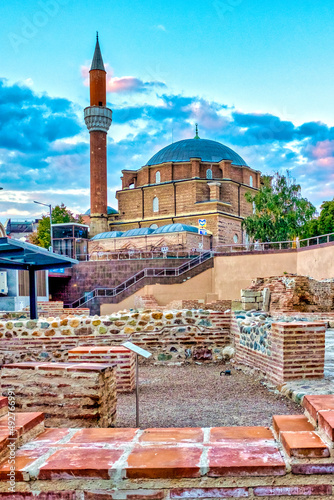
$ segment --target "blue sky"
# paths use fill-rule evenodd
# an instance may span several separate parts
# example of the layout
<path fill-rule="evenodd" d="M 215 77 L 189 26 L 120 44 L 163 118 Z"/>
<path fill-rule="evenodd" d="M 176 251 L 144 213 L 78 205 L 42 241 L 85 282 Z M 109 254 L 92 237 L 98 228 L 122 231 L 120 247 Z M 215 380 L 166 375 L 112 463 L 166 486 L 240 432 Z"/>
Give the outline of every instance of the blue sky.
<path fill-rule="evenodd" d="M 108 102 L 114 113 L 114 121 L 109 133 L 108 156 L 109 204 L 117 207 L 114 192 L 120 187 L 120 171 L 124 168 L 139 168 L 157 151 L 171 142 L 173 130 L 174 141 L 194 136 L 194 122 L 200 123 L 200 137 L 221 141 L 234 149 L 254 168 L 266 173 L 289 169 L 302 186 L 304 195 L 317 205 L 334 196 L 334 106 L 333 91 L 334 13 L 330 1 L 286 0 L 210 0 L 205 2 L 198 0 L 150 0 L 113 2 L 105 0 L 14 0 L 0 4 L 2 61 L 0 75 L 0 187 L 0 220 L 37 216 L 41 213 L 32 200 L 55 204 L 63 202 L 77 214 L 89 208 L 89 136 L 84 124 L 82 110 L 88 103 L 87 71 L 93 54 L 96 29 L 100 34 L 100 42 L 108 73 Z"/>

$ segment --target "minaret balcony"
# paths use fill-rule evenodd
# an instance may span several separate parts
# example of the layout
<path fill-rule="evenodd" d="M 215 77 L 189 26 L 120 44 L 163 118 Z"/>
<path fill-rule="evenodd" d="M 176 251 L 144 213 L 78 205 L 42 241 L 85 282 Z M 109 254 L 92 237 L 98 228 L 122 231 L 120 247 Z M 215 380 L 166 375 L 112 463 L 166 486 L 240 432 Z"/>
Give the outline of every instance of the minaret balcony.
<path fill-rule="evenodd" d="M 85 122 L 89 132 L 96 131 L 101 131 L 107 133 L 111 125 L 112 121 L 112 110 L 106 107 L 98 106 L 93 106 L 85 108 L 84 112 L 84 116 Z"/>

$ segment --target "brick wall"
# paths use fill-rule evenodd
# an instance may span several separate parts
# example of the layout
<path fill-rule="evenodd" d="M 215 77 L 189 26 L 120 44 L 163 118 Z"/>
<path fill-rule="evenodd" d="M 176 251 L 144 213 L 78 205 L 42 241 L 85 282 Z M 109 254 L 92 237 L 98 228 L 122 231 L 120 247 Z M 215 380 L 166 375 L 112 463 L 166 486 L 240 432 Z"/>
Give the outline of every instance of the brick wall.
<path fill-rule="evenodd" d="M 1 371 L 1 391 L 5 395 L 10 387 L 15 393 L 15 406 L 17 411 L 41 411 L 45 413 L 47 427 L 109 427 L 114 425 L 116 421 L 116 378 L 115 369 L 111 365 L 91 364 L 55 363 L 18 363 L 4 366 Z"/>
<path fill-rule="evenodd" d="M 253 281 L 249 290 L 257 291 L 261 291 L 265 288 L 270 289 L 270 311 L 277 311 L 324 312 L 328 312 L 333 310 L 334 298 L 334 280 L 325 280 L 321 281 L 305 276 L 301 276 L 286 274 L 287 275 L 264 278 L 258 278 Z"/>
<path fill-rule="evenodd" d="M 116 370 L 116 378 L 117 392 L 122 393 L 132 392 L 136 387 L 136 354 L 126 348 L 121 346 L 115 347 L 102 346 L 98 347 L 94 346 L 90 347 L 85 347 L 83 346 L 72 349 L 68 352 L 68 358 L 69 362 L 77 363 L 82 362 L 110 364 L 114 366 Z"/>
<path fill-rule="evenodd" d="M 325 324 L 321 322 L 291 322 L 287 323 L 281 322 L 273 323 L 271 330 L 267 332 L 268 336 L 267 341 L 268 348 L 264 352 L 248 346 L 241 339 L 241 333 L 234 317 L 233 322 L 233 330 L 230 334 L 235 334 L 236 363 L 246 365 L 261 371 L 267 376 L 270 381 L 278 385 L 290 380 L 301 379 L 314 379 L 323 377 L 324 369 L 325 337 Z"/>

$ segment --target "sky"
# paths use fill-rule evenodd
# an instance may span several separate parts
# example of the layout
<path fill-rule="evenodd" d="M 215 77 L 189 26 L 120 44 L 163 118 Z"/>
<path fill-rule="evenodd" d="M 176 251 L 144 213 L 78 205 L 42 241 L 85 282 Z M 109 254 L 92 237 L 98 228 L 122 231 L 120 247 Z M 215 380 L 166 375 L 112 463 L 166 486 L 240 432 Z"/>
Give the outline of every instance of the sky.
<path fill-rule="evenodd" d="M 139 169 L 160 149 L 174 141 L 195 137 L 195 123 L 199 123 L 200 137 L 225 143 L 243 157 L 249 166 L 264 173 L 289 172 L 302 185 L 302 194 L 318 207 L 323 201 L 334 198 L 334 103 L 333 94 L 334 10 L 330 1 L 288 0 L 143 0 L 139 1 L 81 0 L 13 0 L 0 3 L 1 32 L 0 101 L 0 194 L 0 221 L 39 217 L 48 210 L 35 204 L 34 200 L 53 205 L 63 203 L 76 214 L 85 212 L 89 207 L 89 134 L 83 121 L 83 110 L 89 103 L 88 73 L 95 46 L 95 34 L 98 29 L 102 53 L 107 71 L 108 105 L 113 111 L 113 122 L 108 135 L 108 203 L 117 209 L 115 193 L 121 186 L 121 169 Z"/>

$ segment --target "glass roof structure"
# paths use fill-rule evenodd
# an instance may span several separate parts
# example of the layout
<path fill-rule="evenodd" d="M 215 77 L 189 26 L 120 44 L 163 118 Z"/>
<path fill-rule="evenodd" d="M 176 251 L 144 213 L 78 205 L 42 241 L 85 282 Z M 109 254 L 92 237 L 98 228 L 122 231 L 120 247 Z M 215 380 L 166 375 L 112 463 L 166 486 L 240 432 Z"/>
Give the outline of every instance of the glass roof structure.
<path fill-rule="evenodd" d="M 247 164 L 243 158 L 230 148 L 216 141 L 201 139 L 187 139 L 172 144 L 164 148 L 157 153 L 147 162 L 146 166 L 156 165 L 168 162 L 189 162 L 191 158 L 199 158 L 204 162 L 217 163 L 223 160 L 228 160 L 232 161 L 232 164 L 238 166 L 247 166 Z"/>

